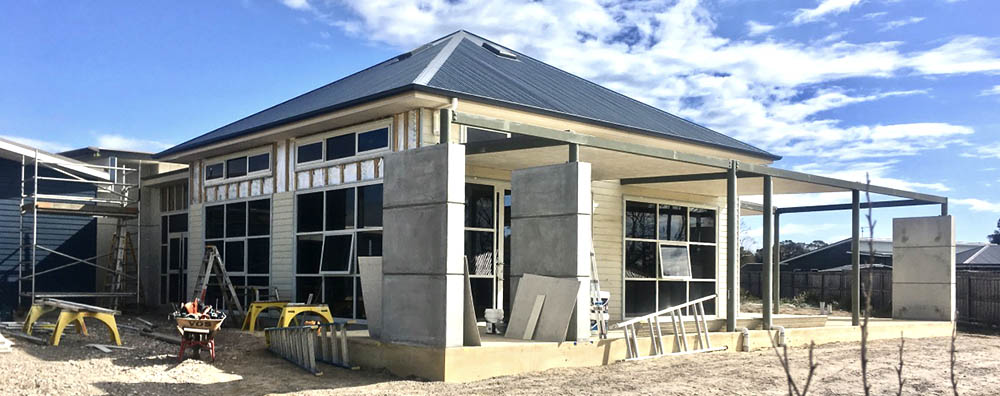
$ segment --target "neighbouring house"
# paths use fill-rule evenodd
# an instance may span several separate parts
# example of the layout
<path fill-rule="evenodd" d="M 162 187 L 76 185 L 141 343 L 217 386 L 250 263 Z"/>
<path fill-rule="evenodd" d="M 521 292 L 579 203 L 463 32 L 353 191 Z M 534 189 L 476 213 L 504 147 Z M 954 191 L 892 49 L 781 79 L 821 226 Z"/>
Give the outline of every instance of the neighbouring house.
<path fill-rule="evenodd" d="M 961 251 L 956 256 L 956 265 L 958 270 L 1000 271 L 1000 245 L 991 244 L 987 244 L 978 247 Z"/>
<path fill-rule="evenodd" d="M 417 359 L 387 357 L 380 364 L 400 374 L 436 378 L 478 378 L 514 369 L 510 367 L 461 376 L 461 359 L 444 359 L 443 350 L 463 346 L 464 273 L 468 271 L 475 316 L 482 318 L 484 309 L 525 310 L 511 304 L 525 275 L 541 275 L 579 283 L 565 339 L 579 342 L 590 337 L 588 281 L 595 276 L 610 294 L 610 315 L 616 321 L 648 314 L 701 297 L 712 297 L 705 307 L 710 320 L 733 332 L 739 320 L 738 239 L 740 196 L 764 195 L 763 207 L 743 214 L 771 214 L 773 194 L 853 192 L 856 216 L 859 191 L 868 189 L 877 197 L 900 197 L 893 205 L 939 205 L 942 216 L 895 220 L 899 233 L 935 229 L 934 250 L 954 248 L 953 225 L 944 197 L 792 172 L 770 166 L 778 156 L 620 94 L 471 33 L 459 31 L 155 154 L 158 161 L 186 164 L 189 168 L 144 179 L 144 185 L 160 192 L 146 195 L 160 220 L 161 259 L 150 262 L 168 270 L 156 294 L 169 303 L 183 300 L 198 276 L 193 272 L 169 272 L 187 258 L 188 268 L 200 263 L 207 245 L 218 246 L 234 285 L 276 288 L 285 299 L 303 302 L 310 295 L 330 308 L 335 317 L 368 323 L 366 305 L 378 305 L 378 343 L 434 355 L 434 364 L 413 364 Z M 944 294 L 900 312 L 899 317 L 951 320 L 954 295 Z M 358 269 L 360 257 L 381 257 L 381 297 L 376 304 L 366 299 Z M 914 283 L 900 286 L 907 293 L 933 286 L 953 289 L 939 272 L 913 271 Z M 781 227 L 765 215 L 764 240 L 772 240 Z M 564 364 L 541 358 L 524 366 L 533 369 Z M 926 262 L 936 270 L 953 271 L 953 261 Z M 910 243 L 922 243 L 929 235 L 912 234 Z M 184 215 L 183 226 L 174 230 L 174 215 Z M 761 326 L 770 328 L 772 318 L 767 310 Z M 382 354 L 351 354 L 368 360 Z M 360 341 L 359 348 L 378 348 Z"/>
<path fill-rule="evenodd" d="M 850 238 L 832 243 L 824 247 L 782 261 L 783 270 L 790 271 L 850 271 L 852 267 L 851 261 L 852 251 Z M 893 256 L 893 244 L 891 239 L 875 238 L 872 245 L 874 249 L 870 249 L 867 239 L 861 241 L 860 255 L 862 268 L 871 268 L 872 258 L 871 250 L 874 250 L 874 268 L 891 269 Z M 962 264 L 970 257 L 973 252 L 986 248 L 988 244 L 982 243 L 957 242 L 955 247 L 957 270 L 967 269 Z M 983 257 L 988 261 L 987 257 L 994 257 L 988 253 Z"/>
<path fill-rule="evenodd" d="M 57 270 L 51 270 L 73 263 L 70 257 L 89 258 L 96 256 L 97 242 L 97 221 L 91 216 L 60 212 L 43 206 L 36 214 L 28 197 L 35 186 L 33 175 L 36 170 L 40 178 L 72 177 L 92 181 L 103 181 L 108 179 L 107 173 L 95 170 L 78 161 L 5 139 L 0 139 L 0 191 L 4 192 L 0 200 L 0 316 L 13 321 L 8 315 L 33 292 L 51 292 L 91 293 L 96 291 L 97 269 L 84 265 L 74 265 Z M 96 186 L 92 184 L 46 180 L 38 183 L 38 193 L 83 200 L 96 197 Z M 32 263 L 37 274 L 35 282 L 30 282 Z M 35 161 L 42 162 L 47 166 L 35 167 Z"/>

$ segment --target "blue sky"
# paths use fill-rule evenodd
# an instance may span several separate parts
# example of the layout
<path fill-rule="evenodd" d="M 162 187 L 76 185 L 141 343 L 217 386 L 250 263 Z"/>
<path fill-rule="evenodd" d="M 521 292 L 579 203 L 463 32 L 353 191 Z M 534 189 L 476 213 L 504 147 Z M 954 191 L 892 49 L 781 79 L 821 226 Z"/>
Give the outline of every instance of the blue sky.
<path fill-rule="evenodd" d="M 671 112 L 784 156 L 775 166 L 861 181 L 868 172 L 876 184 L 949 196 L 960 240 L 983 241 L 1000 217 L 1000 28 L 995 20 L 1000 4 L 987 0 L 691 0 L 614 3 L 603 1 L 418 1 L 248 0 L 221 2 L 62 2 L 22 1 L 3 4 L 4 21 L 0 29 L 0 134 L 56 151 L 88 145 L 156 151 L 208 131 L 339 78 L 458 29 L 466 29 Z M 850 235 L 849 213 L 793 215 L 782 219 L 783 237 L 798 240 L 836 240 Z M 890 236 L 892 217 L 936 214 L 936 207 L 878 210 L 876 236 Z M 847 196 L 823 194 L 779 198 L 778 205 L 847 202 Z M 760 221 L 749 219 L 746 226 L 755 234 Z"/>

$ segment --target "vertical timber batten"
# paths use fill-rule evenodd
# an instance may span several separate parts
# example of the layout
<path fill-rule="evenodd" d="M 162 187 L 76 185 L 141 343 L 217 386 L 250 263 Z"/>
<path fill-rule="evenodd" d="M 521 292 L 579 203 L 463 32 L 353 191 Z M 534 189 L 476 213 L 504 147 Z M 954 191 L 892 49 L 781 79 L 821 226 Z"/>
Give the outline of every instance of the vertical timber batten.
<path fill-rule="evenodd" d="M 851 285 L 852 321 L 852 326 L 858 326 L 860 323 L 860 194 L 859 190 L 852 190 L 852 240 L 851 244 L 852 248 L 851 255 L 852 262 Z"/>
<path fill-rule="evenodd" d="M 732 161 L 727 176 L 727 283 L 727 311 L 726 324 L 728 332 L 734 332 L 736 328 L 737 318 L 739 310 L 739 225 L 739 203 L 737 185 L 737 173 L 738 161 Z"/>
<path fill-rule="evenodd" d="M 770 330 L 772 323 L 772 315 L 771 310 L 773 294 L 772 286 L 773 284 L 773 272 L 770 264 L 773 260 L 773 202 L 772 198 L 773 194 L 773 182 L 771 176 L 763 176 L 763 242 L 762 240 L 763 251 L 762 265 L 763 273 L 761 288 L 761 293 L 763 298 L 762 305 L 763 323 L 762 325 L 764 330 Z"/>

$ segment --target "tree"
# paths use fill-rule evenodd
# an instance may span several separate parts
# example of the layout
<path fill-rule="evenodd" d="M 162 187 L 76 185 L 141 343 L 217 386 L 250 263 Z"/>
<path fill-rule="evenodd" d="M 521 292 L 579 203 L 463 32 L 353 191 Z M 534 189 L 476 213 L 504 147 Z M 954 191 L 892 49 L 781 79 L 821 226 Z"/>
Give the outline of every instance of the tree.
<path fill-rule="evenodd" d="M 996 230 L 991 234 L 987 236 L 988 241 L 993 244 L 1000 244 L 1000 220 L 998 220 L 997 227 L 998 229 Z"/>

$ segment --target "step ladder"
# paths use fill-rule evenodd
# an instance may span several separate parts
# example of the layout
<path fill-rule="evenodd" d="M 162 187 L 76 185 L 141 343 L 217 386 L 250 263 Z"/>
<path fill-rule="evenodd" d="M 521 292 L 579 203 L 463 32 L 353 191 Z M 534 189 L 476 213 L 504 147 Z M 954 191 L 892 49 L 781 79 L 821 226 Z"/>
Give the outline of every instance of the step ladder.
<path fill-rule="evenodd" d="M 137 277 L 138 260 L 135 248 L 132 242 L 132 237 L 124 218 L 118 218 L 116 222 L 115 231 L 112 237 L 111 250 L 111 260 L 109 268 L 105 273 L 105 290 L 111 293 L 124 293 L 129 291 L 129 280 L 134 282 Z M 111 298 L 110 304 L 113 309 L 118 309 L 121 297 L 116 296 Z"/>
<path fill-rule="evenodd" d="M 207 245 L 196 283 L 198 287 L 194 292 L 190 301 L 197 299 L 203 303 L 206 295 L 210 279 L 214 273 L 222 291 L 223 297 L 225 302 L 229 307 L 234 308 L 237 316 L 241 317 L 245 316 L 245 312 L 233 285 L 225 269 L 224 263 L 218 250 L 215 245 Z"/>
<path fill-rule="evenodd" d="M 639 360 L 661 357 L 667 355 L 687 354 L 725 350 L 727 347 L 712 347 L 704 314 L 703 302 L 714 299 L 717 295 L 710 295 L 640 317 L 617 323 L 614 328 L 624 329 L 627 351 L 626 361 Z M 666 353 L 662 339 L 662 330 L 660 326 L 660 316 L 669 315 L 673 326 L 674 341 L 678 352 Z M 688 344 L 684 318 L 680 311 L 689 307 L 693 313 L 698 345 L 698 349 L 691 349 Z M 636 326 L 644 322 L 648 323 L 652 353 L 646 356 L 640 356 L 639 352 L 638 337 Z"/>
<path fill-rule="evenodd" d="M 590 298 L 591 298 L 591 313 L 590 317 L 593 324 L 591 329 L 597 331 L 600 339 L 607 339 L 608 329 L 608 320 L 609 316 L 607 303 L 611 293 L 601 291 L 596 260 L 596 254 L 592 249 L 590 253 L 591 265 Z"/>

